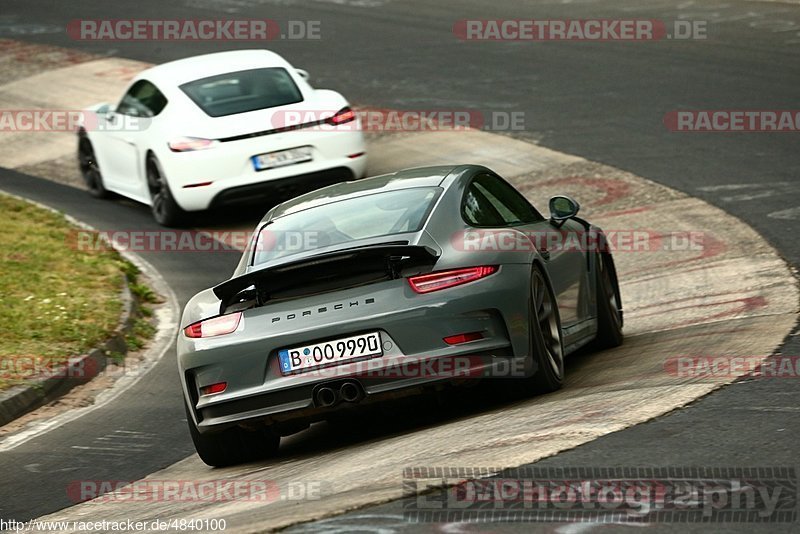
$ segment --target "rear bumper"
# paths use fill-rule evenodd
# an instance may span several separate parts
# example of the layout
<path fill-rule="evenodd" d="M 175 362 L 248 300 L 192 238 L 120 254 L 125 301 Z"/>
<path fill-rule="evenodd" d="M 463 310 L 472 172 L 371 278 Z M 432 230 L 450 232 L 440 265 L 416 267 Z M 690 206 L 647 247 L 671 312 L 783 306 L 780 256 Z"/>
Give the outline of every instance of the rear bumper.
<path fill-rule="evenodd" d="M 168 181 L 173 197 L 181 208 L 188 211 L 208 210 L 213 201 L 217 206 L 227 197 L 238 199 L 247 196 L 242 192 L 233 192 L 245 187 L 253 187 L 265 194 L 270 183 L 283 188 L 293 180 L 309 181 L 315 178 L 326 178 L 333 173 L 342 175 L 341 181 L 365 176 L 367 163 L 366 148 L 361 132 L 307 132 L 302 130 L 297 132 L 259 137 L 224 143 L 212 149 L 178 153 L 171 152 L 165 148 L 155 151 Z M 259 171 L 255 170 L 252 159 L 256 155 L 298 147 L 309 147 L 313 158 L 309 161 Z M 310 183 L 311 189 L 315 189 L 314 184 Z"/>
<path fill-rule="evenodd" d="M 365 154 L 355 158 L 344 157 L 333 160 L 309 162 L 266 171 L 257 174 L 215 181 L 213 176 L 206 175 L 210 184 L 199 187 L 182 187 L 168 178 L 173 196 L 180 207 L 187 211 L 198 211 L 229 204 L 256 203 L 268 200 L 279 200 L 281 194 L 296 192 L 307 192 L 330 184 L 363 177 L 366 171 L 367 158 Z"/>
<path fill-rule="evenodd" d="M 225 206 L 262 203 L 273 201 L 280 198 L 285 198 L 302 194 L 332 184 L 352 180 L 357 177 L 352 169 L 348 167 L 338 167 L 279 179 L 225 189 L 216 194 L 209 204 L 209 208 L 219 208 Z"/>
<path fill-rule="evenodd" d="M 417 375 L 398 379 L 394 370 L 349 376 L 294 387 L 219 404 L 213 404 L 195 410 L 197 426 L 201 433 L 214 432 L 243 423 L 260 422 L 270 424 L 292 423 L 296 421 L 313 422 L 325 419 L 338 409 L 358 405 L 367 405 L 418 394 L 441 385 L 476 380 L 484 377 L 505 376 L 515 360 L 509 347 L 493 351 L 460 356 L 455 358 L 447 357 L 437 358 L 435 362 L 427 362 L 427 366 L 444 371 L 437 375 L 420 370 Z M 364 398 L 352 403 L 342 400 L 332 407 L 320 407 L 315 402 L 314 394 L 318 387 L 330 385 L 334 387 L 346 381 L 356 381 L 365 393 Z M 464 362 L 470 362 L 470 366 L 465 366 Z M 451 374 L 448 369 L 456 369 Z"/>
<path fill-rule="evenodd" d="M 327 383 L 351 379 L 357 380 L 366 395 L 362 403 L 444 382 L 471 380 L 487 376 L 516 378 L 529 375 L 528 291 L 529 265 L 505 264 L 496 275 L 469 284 L 423 295 L 413 292 L 405 279 L 398 279 L 317 296 L 283 302 L 246 311 L 237 331 L 227 336 L 195 340 L 179 335 L 178 344 L 179 367 L 188 403 L 193 409 L 196 424 L 202 433 L 254 420 L 274 422 L 311 417 L 323 418 L 330 410 L 314 405 L 313 388 Z M 284 376 L 280 371 L 278 350 L 372 331 L 380 332 L 383 355 Z M 481 331 L 481 339 L 453 345 L 444 342 L 446 336 Z M 220 394 L 200 396 L 200 388 L 224 381 L 227 389 Z"/>

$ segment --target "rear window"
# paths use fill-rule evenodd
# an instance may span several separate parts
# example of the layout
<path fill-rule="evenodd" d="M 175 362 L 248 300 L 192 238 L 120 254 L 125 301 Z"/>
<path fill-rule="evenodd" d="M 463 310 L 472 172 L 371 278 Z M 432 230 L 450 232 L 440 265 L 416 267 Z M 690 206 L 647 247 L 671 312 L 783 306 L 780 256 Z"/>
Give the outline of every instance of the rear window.
<path fill-rule="evenodd" d="M 303 252 L 360 240 L 420 231 L 441 190 L 437 187 L 422 187 L 377 193 L 334 202 L 281 217 L 262 227 L 257 240 L 253 261 L 255 265 Z"/>
<path fill-rule="evenodd" d="M 205 78 L 182 84 L 180 87 L 188 97 L 210 117 L 219 117 L 296 103 L 303 101 L 301 93 L 289 74 L 284 68 L 276 67 L 239 71 Z"/>

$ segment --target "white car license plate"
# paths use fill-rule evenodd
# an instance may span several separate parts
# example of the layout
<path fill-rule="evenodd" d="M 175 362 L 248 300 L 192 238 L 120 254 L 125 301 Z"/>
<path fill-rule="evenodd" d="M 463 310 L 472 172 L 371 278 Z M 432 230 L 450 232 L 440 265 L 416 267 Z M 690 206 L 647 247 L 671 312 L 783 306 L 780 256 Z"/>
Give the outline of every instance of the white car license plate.
<path fill-rule="evenodd" d="M 311 147 L 306 146 L 252 156 L 252 159 L 255 170 L 260 171 L 309 161 L 313 160 Z"/>
<path fill-rule="evenodd" d="M 279 350 L 280 369 L 283 375 L 300 372 L 315 367 L 338 364 L 350 360 L 365 357 L 369 357 L 382 355 L 382 347 L 379 331 L 370 333 L 339 339 L 311 345 Z"/>

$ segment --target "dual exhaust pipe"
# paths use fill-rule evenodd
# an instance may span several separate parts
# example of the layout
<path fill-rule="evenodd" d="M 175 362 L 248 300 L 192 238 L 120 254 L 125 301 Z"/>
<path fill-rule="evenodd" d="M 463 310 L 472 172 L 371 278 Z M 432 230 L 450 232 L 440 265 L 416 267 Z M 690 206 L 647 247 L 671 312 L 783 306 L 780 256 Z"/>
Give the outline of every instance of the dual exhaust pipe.
<path fill-rule="evenodd" d="M 364 396 L 364 392 L 360 384 L 355 381 L 346 381 L 338 385 L 324 385 L 316 389 L 314 396 L 314 401 L 317 406 L 324 407 L 331 407 L 338 404 L 339 400 L 352 403 L 359 402 Z"/>

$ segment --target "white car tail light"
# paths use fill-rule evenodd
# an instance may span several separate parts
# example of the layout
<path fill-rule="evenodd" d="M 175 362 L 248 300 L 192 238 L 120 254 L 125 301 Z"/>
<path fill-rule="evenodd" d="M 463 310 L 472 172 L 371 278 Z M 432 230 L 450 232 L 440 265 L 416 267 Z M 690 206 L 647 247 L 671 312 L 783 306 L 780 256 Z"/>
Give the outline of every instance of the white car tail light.
<path fill-rule="evenodd" d="M 182 152 L 202 150 L 213 148 L 220 144 L 219 140 L 214 140 L 201 138 L 187 137 L 181 137 L 173 140 L 168 143 L 170 150 L 174 152 Z"/>
<path fill-rule="evenodd" d="M 356 114 L 350 107 L 345 107 L 339 111 L 334 115 L 327 120 L 328 124 L 337 125 L 344 124 L 352 121 L 356 119 Z"/>

